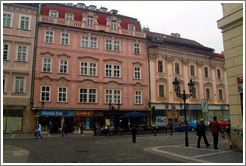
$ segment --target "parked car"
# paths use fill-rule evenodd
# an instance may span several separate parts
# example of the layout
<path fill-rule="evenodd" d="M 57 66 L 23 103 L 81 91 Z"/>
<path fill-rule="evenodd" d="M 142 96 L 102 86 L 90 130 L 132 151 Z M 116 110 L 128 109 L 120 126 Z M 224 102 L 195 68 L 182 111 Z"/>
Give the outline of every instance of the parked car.
<path fill-rule="evenodd" d="M 192 132 L 196 131 L 197 127 L 197 123 L 200 121 L 196 120 L 188 120 L 187 123 L 188 123 L 187 130 L 190 131 L 194 131 Z M 177 131 L 185 131 L 185 126 L 183 121 L 181 124 L 175 126 L 174 130 Z"/>

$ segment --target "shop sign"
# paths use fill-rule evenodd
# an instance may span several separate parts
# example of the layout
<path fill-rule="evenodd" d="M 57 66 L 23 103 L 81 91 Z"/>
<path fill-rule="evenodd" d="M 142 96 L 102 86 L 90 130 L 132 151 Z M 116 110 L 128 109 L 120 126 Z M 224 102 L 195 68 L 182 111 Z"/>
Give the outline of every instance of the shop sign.
<path fill-rule="evenodd" d="M 94 112 L 92 111 L 77 111 L 76 114 L 76 116 L 81 117 L 87 117 L 92 116 Z"/>
<path fill-rule="evenodd" d="M 76 111 L 62 110 L 39 110 L 39 116 L 64 116 L 62 117 L 74 116 L 76 115 Z"/>
<path fill-rule="evenodd" d="M 237 82 L 239 83 L 243 83 L 243 75 L 237 77 Z"/>

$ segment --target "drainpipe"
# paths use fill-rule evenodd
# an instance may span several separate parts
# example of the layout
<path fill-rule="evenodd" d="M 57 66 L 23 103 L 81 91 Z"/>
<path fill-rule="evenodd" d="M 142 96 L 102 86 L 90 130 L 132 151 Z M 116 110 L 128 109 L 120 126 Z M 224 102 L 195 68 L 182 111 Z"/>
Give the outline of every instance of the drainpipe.
<path fill-rule="evenodd" d="M 32 120 L 31 115 L 31 111 L 33 111 L 33 105 L 34 91 L 35 75 L 36 60 L 37 48 L 38 32 L 38 23 L 40 11 L 41 5 L 40 3 L 36 14 L 36 19 L 35 32 L 34 41 L 33 58 L 32 70 L 31 81 L 31 89 L 30 102 L 30 106 L 29 123 L 29 133 L 31 133 L 31 124 Z"/>

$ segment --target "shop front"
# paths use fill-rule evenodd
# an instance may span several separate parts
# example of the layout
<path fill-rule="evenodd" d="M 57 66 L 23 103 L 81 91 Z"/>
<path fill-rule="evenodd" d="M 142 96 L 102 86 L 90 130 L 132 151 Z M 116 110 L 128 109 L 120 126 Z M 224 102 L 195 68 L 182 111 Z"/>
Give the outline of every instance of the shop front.
<path fill-rule="evenodd" d="M 80 126 L 82 126 L 84 130 L 91 130 L 92 128 L 92 123 L 94 111 L 82 111 L 80 110 L 76 112 L 76 116 L 74 122 L 75 120 L 75 131 L 79 129 L 77 128 Z"/>
<path fill-rule="evenodd" d="M 23 120 L 23 111 L 24 107 L 23 109 L 4 109 L 3 112 L 3 132 L 6 133 L 17 133 L 22 132 Z"/>

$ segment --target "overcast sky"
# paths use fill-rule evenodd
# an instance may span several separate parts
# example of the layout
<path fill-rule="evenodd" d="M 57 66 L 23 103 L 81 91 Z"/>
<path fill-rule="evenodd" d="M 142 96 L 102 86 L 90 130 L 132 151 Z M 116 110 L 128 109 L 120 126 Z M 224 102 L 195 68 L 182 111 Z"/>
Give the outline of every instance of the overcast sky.
<path fill-rule="evenodd" d="M 189 2 L 175 1 L 172 2 L 164 1 L 102 1 L 79 1 L 86 4 L 86 6 L 93 5 L 97 6 L 97 8 L 104 7 L 108 8 L 108 10 L 114 9 L 118 10 L 119 14 L 131 17 L 136 18 L 141 22 L 142 27 L 149 27 L 150 31 L 154 32 L 163 33 L 169 35 L 172 33 L 179 33 L 183 39 L 184 38 L 194 40 L 203 45 L 215 49 L 215 53 L 220 53 L 224 50 L 223 46 L 223 42 L 221 30 L 217 28 L 217 21 L 222 18 L 222 9 L 221 2 L 216 2 L 210 1 L 206 2 L 196 1 Z M 73 2 L 78 4 L 78 1 Z"/>

